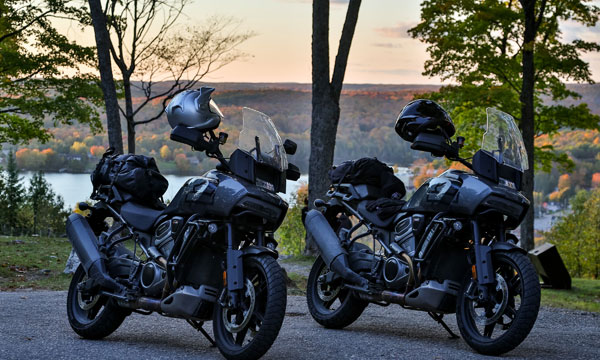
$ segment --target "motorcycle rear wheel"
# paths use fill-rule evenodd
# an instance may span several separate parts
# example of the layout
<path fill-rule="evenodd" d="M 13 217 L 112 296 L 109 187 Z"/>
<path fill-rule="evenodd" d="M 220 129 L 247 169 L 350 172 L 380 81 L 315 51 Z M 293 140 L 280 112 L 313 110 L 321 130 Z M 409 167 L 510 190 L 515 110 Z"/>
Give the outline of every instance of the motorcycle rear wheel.
<path fill-rule="evenodd" d="M 74 331 L 80 336 L 87 339 L 101 339 L 111 334 L 121 325 L 124 320 L 131 312 L 118 306 L 110 299 L 105 296 L 98 295 L 94 296 L 84 296 L 77 288 L 78 284 L 86 280 L 87 276 L 82 266 L 80 265 L 73 276 L 69 288 L 67 296 L 67 313 L 69 323 Z"/>
<path fill-rule="evenodd" d="M 533 327 L 539 310 L 541 293 L 538 276 L 532 264 L 525 255 L 517 252 L 506 252 L 500 251 L 492 254 L 492 261 L 496 275 L 496 280 L 494 286 L 489 288 L 491 301 L 483 302 L 478 299 L 479 291 L 470 274 L 466 276 L 457 300 L 457 324 L 464 340 L 474 349 L 480 353 L 487 355 L 499 355 L 514 349 L 526 338 Z"/>
<path fill-rule="evenodd" d="M 358 319 L 368 304 L 367 302 L 355 297 L 349 289 L 343 289 L 341 282 L 336 286 L 329 284 L 323 284 L 319 283 L 319 277 L 327 273 L 328 269 L 321 257 L 318 257 L 312 267 L 307 284 L 307 302 L 310 313 L 314 320 L 326 328 L 337 329 L 341 329 L 351 324 Z"/>
<path fill-rule="evenodd" d="M 245 309 L 228 309 L 217 303 L 214 308 L 213 319 L 213 331 L 218 349 L 224 357 L 231 360 L 258 359 L 267 352 L 277 337 L 285 315 L 287 296 L 286 282 L 283 271 L 275 259 L 267 255 L 261 255 L 243 258 L 245 285 L 243 295 L 241 300 Z"/>

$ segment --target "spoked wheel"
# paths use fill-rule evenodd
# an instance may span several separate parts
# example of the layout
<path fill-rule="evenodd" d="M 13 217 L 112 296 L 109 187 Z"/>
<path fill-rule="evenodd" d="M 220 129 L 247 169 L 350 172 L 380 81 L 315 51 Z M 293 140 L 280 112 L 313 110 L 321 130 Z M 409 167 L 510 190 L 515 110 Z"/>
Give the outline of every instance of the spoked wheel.
<path fill-rule="evenodd" d="M 479 290 L 475 281 L 469 276 L 465 281 L 457 300 L 457 323 L 464 339 L 471 347 L 481 353 L 489 355 L 498 355 L 509 351 L 517 347 L 527 336 L 535 323 L 539 309 L 540 301 L 540 288 L 537 274 L 533 266 L 525 255 L 515 252 L 495 252 L 492 256 L 492 260 L 495 270 L 495 283 L 488 288 L 489 295 L 486 299 Z"/>
<path fill-rule="evenodd" d="M 113 332 L 121 325 L 125 318 L 130 312 L 117 306 L 109 299 L 105 296 L 98 295 L 92 296 L 87 296 L 81 293 L 77 288 L 78 284 L 87 280 L 87 276 L 81 264 L 76 271 L 71 281 L 67 297 L 67 313 L 69 322 L 73 330 L 79 335 L 85 338 L 92 339 L 99 339 L 107 336 Z"/>
<path fill-rule="evenodd" d="M 343 328 L 353 323 L 362 313 L 369 303 L 353 296 L 350 290 L 342 287 L 341 279 L 331 283 L 326 283 L 324 280 L 329 271 L 321 257 L 318 257 L 313 266 L 310 273 L 307 286 L 307 301 L 309 310 L 312 316 L 317 322 L 325 327 L 339 329 Z"/>
<path fill-rule="evenodd" d="M 263 255 L 244 259 L 244 272 L 245 282 L 239 308 L 229 308 L 216 304 L 213 317 L 213 329 L 215 340 L 220 351 L 227 359 L 257 359 L 267 352 L 275 340 L 281 327 L 285 313 L 286 305 L 286 284 L 282 269 L 272 257 Z"/>

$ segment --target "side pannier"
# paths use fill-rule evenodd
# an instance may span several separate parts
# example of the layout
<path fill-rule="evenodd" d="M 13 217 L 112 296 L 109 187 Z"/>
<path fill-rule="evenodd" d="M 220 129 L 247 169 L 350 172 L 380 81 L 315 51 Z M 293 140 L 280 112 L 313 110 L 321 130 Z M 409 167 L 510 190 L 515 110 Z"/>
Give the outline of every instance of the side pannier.
<path fill-rule="evenodd" d="M 404 183 L 394 175 L 393 169 L 375 158 L 361 158 L 356 160 L 346 161 L 336 166 L 332 167 L 328 174 L 332 185 L 347 183 L 355 185 L 366 184 L 376 187 L 380 190 L 383 197 L 401 199 L 406 193 Z"/>
<path fill-rule="evenodd" d="M 168 181 L 161 175 L 154 158 L 142 155 L 124 154 L 114 154 L 114 149 L 110 148 L 102 157 L 91 176 L 93 187 L 92 199 L 114 200 L 118 196 L 122 202 L 131 200 L 143 205 L 154 207 L 158 207 L 161 203 L 160 199 L 166 191 L 168 187 Z M 117 189 L 120 194 L 115 194 L 113 188 Z"/>

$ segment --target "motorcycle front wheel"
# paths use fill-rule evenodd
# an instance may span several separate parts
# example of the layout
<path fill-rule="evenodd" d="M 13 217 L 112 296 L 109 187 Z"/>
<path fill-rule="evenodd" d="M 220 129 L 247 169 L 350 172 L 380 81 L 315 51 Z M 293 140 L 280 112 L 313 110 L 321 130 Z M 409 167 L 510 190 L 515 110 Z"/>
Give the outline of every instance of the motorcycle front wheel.
<path fill-rule="evenodd" d="M 528 335 L 536 320 L 539 309 L 541 292 L 537 273 L 528 258 L 523 254 L 516 252 L 504 252 L 500 251 L 492 253 L 492 261 L 495 272 L 495 283 L 488 288 L 489 296 L 482 299 L 477 284 L 469 274 L 465 279 L 457 299 L 457 324 L 464 340 L 475 350 L 485 355 L 499 355 L 515 349 Z"/>
<path fill-rule="evenodd" d="M 243 258 L 245 284 L 242 294 L 240 307 L 234 309 L 225 307 L 218 303 L 215 306 L 213 317 L 213 331 L 218 349 L 225 358 L 237 360 L 246 359 L 257 359 L 266 353 L 277 337 L 285 315 L 287 295 L 286 283 L 283 271 L 275 259 L 266 255 Z"/>

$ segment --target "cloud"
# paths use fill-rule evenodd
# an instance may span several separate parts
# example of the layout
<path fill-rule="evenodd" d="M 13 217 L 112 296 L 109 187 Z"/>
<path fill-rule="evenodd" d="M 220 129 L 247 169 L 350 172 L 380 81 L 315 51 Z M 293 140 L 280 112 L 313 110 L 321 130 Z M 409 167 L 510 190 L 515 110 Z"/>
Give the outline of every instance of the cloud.
<path fill-rule="evenodd" d="M 280 2 L 287 2 L 312 3 L 312 0 L 277 0 Z M 333 4 L 346 4 L 350 1 L 348 0 L 331 0 L 329 1 Z"/>
<path fill-rule="evenodd" d="M 416 23 L 408 22 L 401 22 L 394 26 L 388 27 L 382 27 L 374 29 L 377 33 L 385 37 L 392 38 L 411 38 L 407 31 L 416 25 Z"/>
<path fill-rule="evenodd" d="M 587 27 L 575 21 L 570 20 L 561 23 L 560 28 L 563 33 L 563 41 L 570 42 L 577 39 L 586 40 L 584 41 L 600 42 L 600 25 L 593 27 Z"/>
<path fill-rule="evenodd" d="M 377 47 L 384 48 L 388 48 L 392 49 L 393 48 L 399 48 L 403 47 L 399 44 L 389 42 L 386 42 L 382 43 L 373 43 L 372 46 Z"/>

